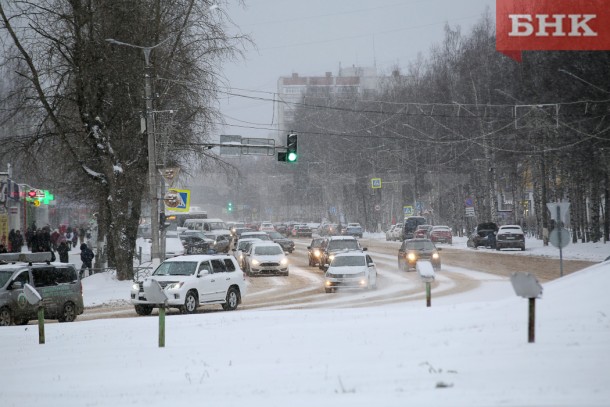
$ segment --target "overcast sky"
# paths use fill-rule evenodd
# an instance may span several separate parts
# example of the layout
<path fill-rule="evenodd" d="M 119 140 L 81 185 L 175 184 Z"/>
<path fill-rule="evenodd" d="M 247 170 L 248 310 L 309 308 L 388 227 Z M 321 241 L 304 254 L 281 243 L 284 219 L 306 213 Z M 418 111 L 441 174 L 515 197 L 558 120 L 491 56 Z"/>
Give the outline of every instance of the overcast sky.
<path fill-rule="evenodd" d="M 228 125 L 219 128 L 219 134 L 235 134 L 244 137 L 274 137 L 277 119 L 274 115 L 273 93 L 277 91 L 277 79 L 297 72 L 301 76 L 322 76 L 327 72 L 337 75 L 340 66 L 349 67 L 353 65 L 365 67 L 376 66 L 378 74 L 388 74 L 396 65 L 404 71 L 420 52 L 426 57 L 431 46 L 441 41 L 445 22 L 453 26 L 460 26 L 465 34 L 487 9 L 495 16 L 495 0 L 246 0 L 246 9 L 234 6 L 226 10 L 241 32 L 251 35 L 258 49 L 247 49 L 245 60 L 227 63 L 223 67 L 223 74 L 231 88 L 227 92 L 244 96 L 223 96 L 220 107 Z"/>

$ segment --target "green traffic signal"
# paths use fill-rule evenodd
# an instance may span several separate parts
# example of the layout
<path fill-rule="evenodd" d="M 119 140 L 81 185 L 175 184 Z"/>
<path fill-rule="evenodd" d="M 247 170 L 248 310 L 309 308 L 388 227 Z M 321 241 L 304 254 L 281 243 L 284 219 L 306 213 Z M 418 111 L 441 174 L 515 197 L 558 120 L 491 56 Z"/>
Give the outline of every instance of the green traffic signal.
<path fill-rule="evenodd" d="M 286 157 L 287 161 L 290 162 L 296 162 L 298 157 L 296 153 L 297 152 L 289 152 Z"/>
<path fill-rule="evenodd" d="M 227 210 L 228 212 L 232 212 L 233 211 L 233 207 L 232 202 L 228 202 L 227 206 Z"/>
<path fill-rule="evenodd" d="M 298 137 L 296 133 L 292 132 L 287 135 L 287 146 L 286 161 L 288 162 L 292 162 L 292 163 L 296 162 L 298 158 L 297 149 L 298 141 Z"/>

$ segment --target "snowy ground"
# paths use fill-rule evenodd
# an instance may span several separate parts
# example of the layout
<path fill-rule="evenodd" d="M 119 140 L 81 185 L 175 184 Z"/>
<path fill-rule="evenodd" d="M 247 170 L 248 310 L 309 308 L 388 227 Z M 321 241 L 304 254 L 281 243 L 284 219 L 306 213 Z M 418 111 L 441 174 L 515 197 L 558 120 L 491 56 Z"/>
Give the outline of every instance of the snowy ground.
<path fill-rule="evenodd" d="M 194 315 L 173 315 L 166 320 L 166 348 L 158 348 L 158 317 L 147 317 L 46 324 L 46 344 L 39 345 L 36 325 L 1 328 L 0 343 L 4 356 L 0 371 L 3 381 L 0 392 L 1 406 L 158 406 L 195 404 L 233 406 L 530 406 L 610 406 L 610 295 L 610 261 L 545 284 L 543 298 L 536 301 L 536 343 L 527 343 L 528 300 L 516 297 L 490 301 L 484 280 L 478 290 L 427 308 L 421 302 L 359 309 L 211 312 Z M 86 303 L 107 303 L 125 298 L 131 283 L 118 281 L 104 272 L 83 280 Z M 610 244 L 573 244 L 564 249 L 563 257 L 599 261 L 610 255 Z M 545 255 L 558 257 L 559 250 L 528 240 L 526 252 L 510 252 L 516 255 Z M 456 240 L 453 247 L 465 247 L 465 241 Z M 77 252 L 70 259 L 78 263 Z"/>

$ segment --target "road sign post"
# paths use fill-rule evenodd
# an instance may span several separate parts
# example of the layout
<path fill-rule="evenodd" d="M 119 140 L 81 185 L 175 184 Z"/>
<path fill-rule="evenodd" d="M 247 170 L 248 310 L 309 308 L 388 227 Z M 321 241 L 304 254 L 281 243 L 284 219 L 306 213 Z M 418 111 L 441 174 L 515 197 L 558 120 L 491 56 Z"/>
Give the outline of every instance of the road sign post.
<path fill-rule="evenodd" d="M 542 292 L 542 287 L 534 275 L 527 273 L 513 273 L 511 276 L 511 280 L 514 290 L 517 295 L 528 299 L 529 306 L 528 315 L 528 343 L 535 343 L 535 300 L 541 296 Z"/>
<path fill-rule="evenodd" d="M 547 203 L 547 207 L 551 214 L 551 218 L 556 221 L 556 226 L 550 234 L 549 239 L 552 245 L 559 248 L 560 256 L 560 277 L 563 277 L 563 262 L 562 249 L 568 245 L 570 236 L 568 231 L 562 227 L 568 218 L 570 203 L 566 202 L 562 202 L 560 203 Z"/>

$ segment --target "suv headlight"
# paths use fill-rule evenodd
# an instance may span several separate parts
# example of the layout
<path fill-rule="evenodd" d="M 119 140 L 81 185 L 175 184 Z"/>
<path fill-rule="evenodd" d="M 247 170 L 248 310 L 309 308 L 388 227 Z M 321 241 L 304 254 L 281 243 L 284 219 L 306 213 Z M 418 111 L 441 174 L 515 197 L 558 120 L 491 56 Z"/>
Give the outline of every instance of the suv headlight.
<path fill-rule="evenodd" d="M 140 291 L 139 290 L 139 282 L 138 284 L 137 282 L 132 285 L 132 290 Z"/>
<path fill-rule="evenodd" d="M 334 260 L 335 256 L 334 254 L 333 254 L 332 253 L 329 257 L 329 261 L 333 262 L 331 261 Z"/>
<path fill-rule="evenodd" d="M 313 253 L 315 257 L 320 257 L 320 250 L 316 249 L 315 249 Z"/>
<path fill-rule="evenodd" d="M 167 286 L 167 289 L 180 289 L 184 284 L 184 282 L 177 282 L 172 284 L 171 284 Z"/>
<path fill-rule="evenodd" d="M 256 259 L 252 259 L 252 265 L 257 266 L 260 264 L 260 263 L 261 262 Z"/>
<path fill-rule="evenodd" d="M 407 258 L 410 261 L 415 261 L 417 257 L 415 253 L 408 253 Z"/>
<path fill-rule="evenodd" d="M 436 252 L 432 254 L 432 259 L 436 260 L 440 258 L 439 254 Z"/>

